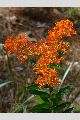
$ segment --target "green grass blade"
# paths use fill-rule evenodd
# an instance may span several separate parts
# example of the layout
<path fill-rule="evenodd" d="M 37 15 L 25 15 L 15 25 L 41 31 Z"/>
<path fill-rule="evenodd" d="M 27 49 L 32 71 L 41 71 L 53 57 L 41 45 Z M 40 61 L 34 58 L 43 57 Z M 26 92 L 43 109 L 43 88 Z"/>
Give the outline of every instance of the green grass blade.
<path fill-rule="evenodd" d="M 13 81 L 7 81 L 7 82 L 0 84 L 0 88 L 1 88 L 12 82 Z"/>
<path fill-rule="evenodd" d="M 60 90 L 63 83 L 70 70 L 74 62 L 75 61 L 71 62 L 66 71 L 61 81 L 61 83 L 59 87 L 58 92 Z"/>
<path fill-rule="evenodd" d="M 23 108 L 26 104 L 30 103 L 35 96 L 36 95 L 33 95 L 31 96 L 26 100 L 22 103 L 17 104 L 12 110 L 11 112 L 13 113 L 17 113 L 21 111 L 22 108 L 23 110 Z"/>

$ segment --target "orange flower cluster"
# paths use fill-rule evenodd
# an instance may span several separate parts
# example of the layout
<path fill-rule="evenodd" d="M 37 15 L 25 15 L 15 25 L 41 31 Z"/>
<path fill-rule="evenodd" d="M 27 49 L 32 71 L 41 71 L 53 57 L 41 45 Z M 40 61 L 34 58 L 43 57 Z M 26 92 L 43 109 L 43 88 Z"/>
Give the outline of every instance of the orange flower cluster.
<path fill-rule="evenodd" d="M 49 29 L 48 35 L 49 33 L 49 40 L 53 40 L 54 39 L 58 40 L 62 38 L 64 36 L 71 36 L 76 34 L 76 33 L 73 28 L 73 24 L 70 20 L 66 19 L 68 20 L 62 20 L 56 23 L 55 27 L 50 30 Z"/>
<path fill-rule="evenodd" d="M 56 84 L 57 85 L 61 83 L 60 82 L 58 78 L 57 71 L 55 69 L 51 69 L 45 72 L 47 74 L 42 75 L 44 76 L 39 75 L 36 81 L 36 85 L 37 84 L 41 87 L 39 88 L 44 88 L 45 84 L 51 85 L 49 86 L 53 88 Z"/>
<path fill-rule="evenodd" d="M 5 41 L 4 47 L 7 49 L 9 54 L 12 54 L 19 50 L 21 50 L 25 45 L 26 47 L 27 42 L 26 37 L 27 37 L 26 33 L 23 37 L 19 34 L 17 37 L 12 36 L 10 37 L 9 35 Z"/>
<path fill-rule="evenodd" d="M 76 33 L 73 28 L 73 23 L 71 21 L 67 20 L 62 20 L 58 22 L 57 22 L 55 26 L 55 27 L 48 31 L 48 40 L 41 40 L 37 43 L 33 43 L 27 40 L 27 36 L 26 34 L 22 37 L 21 35 L 17 35 L 19 36 L 15 38 L 14 37 L 10 37 L 5 41 L 5 45 L 4 45 L 6 49 L 7 49 L 9 54 L 17 53 L 17 58 L 23 62 L 29 58 L 29 56 L 39 56 L 39 58 L 35 65 L 33 66 L 33 70 L 35 70 L 35 73 L 38 74 L 38 77 L 35 83 L 39 85 L 40 88 L 45 88 L 43 87 L 47 84 L 51 86 L 49 87 L 54 87 L 56 85 L 60 84 L 60 82 L 58 76 L 57 71 L 54 67 L 53 69 L 49 66 L 54 65 L 60 64 L 60 62 L 64 60 L 63 53 L 64 55 L 67 51 L 69 46 L 69 43 L 62 40 L 62 37 L 75 35 Z M 59 54 L 62 53 L 62 55 Z"/>
<path fill-rule="evenodd" d="M 22 62 L 23 62 L 29 58 L 29 56 L 33 54 L 33 50 L 32 49 L 34 46 L 35 45 L 31 42 L 27 40 L 27 34 L 25 33 L 23 37 L 21 34 L 17 34 L 19 35 L 15 37 L 14 36 L 10 37 L 7 37 L 7 40 L 6 38 L 4 46 L 7 50 L 9 55 L 10 54 L 14 54 L 15 53 L 16 54 L 18 59 Z"/>
<path fill-rule="evenodd" d="M 55 27 L 48 31 L 48 40 L 46 41 L 42 41 L 42 39 L 39 43 L 39 47 L 35 50 L 37 50 L 36 52 L 39 54 L 41 54 L 41 56 L 37 62 L 33 69 L 35 70 L 36 74 L 38 74 L 39 75 L 36 81 L 36 85 L 37 84 L 42 88 L 46 85 L 44 84 L 48 84 L 51 86 L 49 87 L 54 87 L 54 85 L 58 85 L 60 82 L 58 78 L 57 70 L 50 68 L 51 63 L 52 64 L 55 65 L 59 64 L 63 59 L 64 61 L 64 57 L 59 55 L 60 51 L 63 55 L 64 54 L 67 52 L 69 45 L 69 43 L 62 40 L 61 41 L 62 37 L 67 36 L 71 36 L 76 34 L 76 33 L 73 28 L 73 23 L 71 21 L 67 20 L 62 20 L 58 22 L 57 22 Z"/>

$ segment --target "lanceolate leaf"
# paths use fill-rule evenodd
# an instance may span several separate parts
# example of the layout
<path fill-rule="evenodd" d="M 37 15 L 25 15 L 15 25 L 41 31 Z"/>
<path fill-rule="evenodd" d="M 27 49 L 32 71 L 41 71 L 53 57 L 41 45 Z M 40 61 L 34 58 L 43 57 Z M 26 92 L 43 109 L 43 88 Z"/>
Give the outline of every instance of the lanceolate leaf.
<path fill-rule="evenodd" d="M 29 111 L 35 113 L 36 112 L 37 113 L 41 112 L 42 113 L 49 112 L 51 110 L 49 108 L 50 106 L 48 102 L 44 102 L 46 103 L 39 104 L 33 107 L 33 108 Z"/>
<path fill-rule="evenodd" d="M 77 107 L 75 108 L 77 112 L 80 112 L 80 105 L 77 105 L 79 106 L 75 106 Z"/>
<path fill-rule="evenodd" d="M 52 94 L 52 98 L 53 104 L 58 104 L 60 102 L 57 102 L 61 100 L 63 95 L 69 93 L 71 88 L 69 87 L 71 86 L 67 86 L 65 87 L 60 89 L 59 92 L 55 93 Z"/>
<path fill-rule="evenodd" d="M 66 86 L 66 87 L 60 89 L 58 93 L 58 94 L 62 95 L 70 92 L 71 88 L 70 86 Z"/>
<path fill-rule="evenodd" d="M 40 88 L 35 84 L 33 84 L 29 86 L 28 85 L 27 90 L 31 91 L 32 90 L 38 90 Z"/>
<path fill-rule="evenodd" d="M 39 95 L 43 101 L 48 101 L 49 96 L 50 97 L 48 93 L 42 91 L 36 90 L 32 90 L 34 91 L 28 91 L 32 94 L 35 95 Z"/>
<path fill-rule="evenodd" d="M 71 105 L 71 103 L 70 102 L 66 102 L 62 103 L 54 107 L 53 108 L 54 112 L 63 112 L 61 111 L 65 108 L 69 108 Z"/>
<path fill-rule="evenodd" d="M 63 113 L 71 113 L 73 109 L 73 107 L 70 108 L 65 110 Z"/>

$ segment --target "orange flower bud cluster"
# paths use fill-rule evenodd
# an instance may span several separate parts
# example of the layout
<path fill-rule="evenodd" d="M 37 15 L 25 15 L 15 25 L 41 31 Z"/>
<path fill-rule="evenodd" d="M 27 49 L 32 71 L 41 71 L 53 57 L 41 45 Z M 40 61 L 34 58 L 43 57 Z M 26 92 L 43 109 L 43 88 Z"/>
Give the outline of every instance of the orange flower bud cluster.
<path fill-rule="evenodd" d="M 9 54 L 17 53 L 17 58 L 22 62 L 23 62 L 29 58 L 29 56 L 39 56 L 39 58 L 35 65 L 33 66 L 33 70 L 34 70 L 37 75 L 38 73 L 38 77 L 35 83 L 39 85 L 39 87 L 44 88 L 46 84 L 50 85 L 50 87 L 54 87 L 56 85 L 60 84 L 60 82 L 58 76 L 57 70 L 54 67 L 53 69 L 49 66 L 54 65 L 60 64 L 60 62 L 64 60 L 64 59 L 63 55 L 67 52 L 69 45 L 69 43 L 63 40 L 62 37 L 75 35 L 76 33 L 73 28 L 73 23 L 71 21 L 67 20 L 62 20 L 58 22 L 57 22 L 55 26 L 50 30 L 48 32 L 48 40 L 41 40 L 37 43 L 33 43 L 33 42 L 27 40 L 27 35 L 25 34 L 24 36 L 18 35 L 18 37 L 10 37 L 5 41 L 5 45 L 4 45 L 6 49 L 7 49 Z M 62 55 L 59 54 L 62 53 Z"/>

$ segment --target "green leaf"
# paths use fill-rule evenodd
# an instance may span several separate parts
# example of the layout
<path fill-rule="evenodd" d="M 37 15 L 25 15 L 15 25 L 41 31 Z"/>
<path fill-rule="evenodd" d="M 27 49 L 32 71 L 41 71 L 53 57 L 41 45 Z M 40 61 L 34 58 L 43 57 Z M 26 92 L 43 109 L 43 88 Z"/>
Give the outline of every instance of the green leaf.
<path fill-rule="evenodd" d="M 48 67 L 59 70 L 63 68 L 59 65 L 56 65 L 52 64 Z"/>
<path fill-rule="evenodd" d="M 53 108 L 54 112 L 62 112 L 64 108 L 68 108 L 72 105 L 71 104 L 70 102 L 65 102 L 63 103 L 62 103 L 54 107 Z"/>
<path fill-rule="evenodd" d="M 38 59 L 38 57 L 37 56 L 33 57 L 35 56 L 30 56 L 29 59 L 29 63 L 30 61 L 31 65 L 35 65 L 35 64 Z"/>
<path fill-rule="evenodd" d="M 58 56 L 59 58 L 63 56 L 64 54 L 63 53 L 59 51 L 58 53 L 59 55 Z"/>
<path fill-rule="evenodd" d="M 29 91 L 29 92 L 34 95 L 39 95 L 43 101 L 48 101 L 49 96 L 50 97 L 48 93 L 38 90 L 33 90 Z"/>
<path fill-rule="evenodd" d="M 67 109 L 62 113 L 71 113 L 73 109 L 73 107 Z"/>
<path fill-rule="evenodd" d="M 8 84 L 9 84 L 13 81 L 7 81 L 7 82 L 0 84 L 0 88 L 4 87 L 5 86 Z"/>
<path fill-rule="evenodd" d="M 44 102 L 46 103 L 39 104 L 33 107 L 30 111 L 30 112 L 37 113 L 46 113 L 50 112 L 49 106 L 50 108 L 50 106 L 48 102 Z"/>
<path fill-rule="evenodd" d="M 66 86 L 66 87 L 60 89 L 57 93 L 53 93 L 52 96 L 53 105 L 56 105 L 54 104 L 58 105 L 60 100 L 61 100 L 63 95 L 69 93 L 71 88 L 70 86 Z"/>
<path fill-rule="evenodd" d="M 80 111 L 80 105 L 78 105 L 77 107 L 76 105 L 76 109 L 79 113 Z"/>
<path fill-rule="evenodd" d="M 31 91 L 32 90 L 38 90 L 39 89 L 38 85 L 34 84 L 33 84 L 29 86 L 28 85 L 27 90 Z"/>
<path fill-rule="evenodd" d="M 54 94 L 52 97 L 53 106 L 54 105 L 58 105 L 60 100 L 61 100 L 61 97 L 59 96 L 56 95 L 58 94 Z"/>
<path fill-rule="evenodd" d="M 42 104 L 44 101 L 39 97 L 41 96 L 35 96 L 35 100 L 36 104 Z"/>
<path fill-rule="evenodd" d="M 71 88 L 70 86 L 66 86 L 66 87 L 60 89 L 58 93 L 56 93 L 62 95 L 70 92 Z"/>

